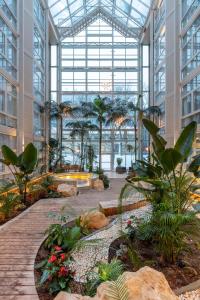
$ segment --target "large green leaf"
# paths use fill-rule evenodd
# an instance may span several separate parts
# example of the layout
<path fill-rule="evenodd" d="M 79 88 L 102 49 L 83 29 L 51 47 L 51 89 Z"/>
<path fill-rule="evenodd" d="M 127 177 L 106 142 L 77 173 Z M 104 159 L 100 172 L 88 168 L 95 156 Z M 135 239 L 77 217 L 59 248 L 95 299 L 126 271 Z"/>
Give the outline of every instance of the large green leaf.
<path fill-rule="evenodd" d="M 23 151 L 21 162 L 23 166 L 26 170 L 28 172 L 32 172 L 34 169 L 37 163 L 37 150 L 35 146 L 31 143 L 29 143 L 25 148 L 24 153 Z"/>
<path fill-rule="evenodd" d="M 147 119 L 143 119 L 142 121 L 145 128 L 147 129 L 151 136 L 153 140 L 154 151 L 155 151 L 158 157 L 159 157 L 162 151 L 164 151 L 165 147 L 167 143 L 164 139 L 164 138 L 162 137 L 158 134 L 159 130 L 159 129 L 152 121 Z"/>
<path fill-rule="evenodd" d="M 180 153 L 182 154 L 183 160 L 187 159 L 187 158 L 190 154 L 192 149 L 192 145 L 194 140 L 197 127 L 197 123 L 193 121 L 188 125 L 185 127 L 177 141 L 175 145 L 174 149 Z"/>
<path fill-rule="evenodd" d="M 176 150 L 172 148 L 165 149 L 161 156 L 160 161 L 165 171 L 165 172 L 169 173 L 174 170 L 175 170 L 176 166 L 182 161 L 182 155 Z"/>
<path fill-rule="evenodd" d="M 188 168 L 188 171 L 191 172 L 197 172 L 200 166 L 200 154 L 198 155 L 196 155 L 193 160 L 190 164 Z"/>
<path fill-rule="evenodd" d="M 7 165 L 11 165 L 9 164 L 16 165 L 17 161 L 17 156 L 8 146 L 4 145 L 1 148 L 3 157 L 4 159 L 4 163 Z"/>
<path fill-rule="evenodd" d="M 150 120 L 145 118 L 142 120 L 144 126 L 152 136 L 156 135 L 159 131 L 159 128 L 156 126 L 157 125 Z"/>

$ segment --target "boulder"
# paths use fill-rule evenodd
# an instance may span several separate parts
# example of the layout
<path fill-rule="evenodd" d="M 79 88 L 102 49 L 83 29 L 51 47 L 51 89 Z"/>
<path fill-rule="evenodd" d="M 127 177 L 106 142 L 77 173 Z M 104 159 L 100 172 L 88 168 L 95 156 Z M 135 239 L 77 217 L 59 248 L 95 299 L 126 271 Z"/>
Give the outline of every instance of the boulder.
<path fill-rule="evenodd" d="M 157 271 L 147 266 L 142 268 L 136 272 L 125 272 L 123 275 L 125 284 L 128 290 L 130 300 L 178 300 L 178 298 L 171 289 L 163 273 Z M 109 283 L 103 283 L 98 287 L 97 291 L 97 295 L 98 299 L 105 300 L 109 299 L 107 295 L 106 296 L 106 291 L 109 287 Z"/>
<path fill-rule="evenodd" d="M 104 185 L 102 180 L 98 179 L 97 179 L 95 180 L 94 180 L 92 185 L 93 189 L 97 190 L 95 191 L 101 191 L 99 192 L 104 191 Z"/>
<path fill-rule="evenodd" d="M 64 184 L 59 184 L 57 188 L 57 192 L 61 193 L 63 195 L 61 196 L 68 197 L 77 195 L 77 187 L 72 185 L 65 184 L 63 183 Z"/>
<path fill-rule="evenodd" d="M 123 276 L 124 280 L 124 284 L 126 285 L 128 292 L 129 297 L 127 298 L 130 300 L 177 300 L 179 299 L 170 288 L 168 283 L 165 277 L 162 273 L 155 270 L 147 266 L 142 268 L 136 272 L 124 272 Z M 107 291 L 109 286 L 109 282 L 105 282 L 98 287 L 96 296 L 92 298 L 75 294 L 71 294 L 64 292 L 59 293 L 55 300 L 87 300 L 91 299 L 96 300 L 107 300 L 112 299 L 107 295 Z"/>
<path fill-rule="evenodd" d="M 88 228 L 89 229 L 99 229 L 108 225 L 109 223 L 108 219 L 106 217 L 102 212 L 96 211 L 91 211 L 84 213 L 80 218 L 80 224 L 83 226 Z"/>

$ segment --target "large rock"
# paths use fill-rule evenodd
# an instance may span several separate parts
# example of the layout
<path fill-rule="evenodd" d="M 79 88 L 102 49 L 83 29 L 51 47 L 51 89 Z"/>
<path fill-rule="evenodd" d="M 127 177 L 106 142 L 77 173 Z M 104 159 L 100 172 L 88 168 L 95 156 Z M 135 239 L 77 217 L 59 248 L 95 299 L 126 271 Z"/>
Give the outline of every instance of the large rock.
<path fill-rule="evenodd" d="M 77 187 L 72 185 L 65 184 L 63 183 L 64 184 L 59 184 L 57 188 L 57 192 L 61 193 L 62 195 L 62 196 L 66 197 L 70 197 L 71 196 L 77 195 Z"/>
<path fill-rule="evenodd" d="M 97 179 L 95 180 L 94 180 L 92 185 L 93 189 L 97 190 L 95 191 L 101 191 L 99 192 L 104 191 L 104 185 L 102 180 L 98 179 Z"/>
<path fill-rule="evenodd" d="M 81 225 L 85 226 L 89 229 L 99 229 L 108 225 L 109 223 L 108 219 L 106 217 L 102 212 L 96 211 L 90 211 L 85 213 L 80 217 L 80 219 Z"/>
<path fill-rule="evenodd" d="M 179 298 L 174 294 L 169 285 L 163 274 L 149 267 L 142 267 L 139 271 L 135 272 L 125 272 L 123 275 L 125 284 L 128 290 L 129 300 L 178 300 Z M 107 300 L 112 299 L 107 295 L 107 291 L 109 286 L 109 282 L 105 282 L 98 287 L 96 296 L 92 298 L 79 295 L 75 294 L 71 294 L 63 292 L 59 293 L 55 300 L 87 300 L 91 299 L 96 300 Z"/>

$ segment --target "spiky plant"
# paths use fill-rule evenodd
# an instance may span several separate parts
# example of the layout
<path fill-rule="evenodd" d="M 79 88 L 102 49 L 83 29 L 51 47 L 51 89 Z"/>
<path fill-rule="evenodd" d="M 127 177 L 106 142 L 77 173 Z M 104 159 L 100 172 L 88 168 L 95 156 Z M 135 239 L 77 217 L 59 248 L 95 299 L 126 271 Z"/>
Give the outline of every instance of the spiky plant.
<path fill-rule="evenodd" d="M 108 281 L 112 281 L 117 280 L 117 279 L 123 272 L 124 267 L 122 263 L 118 260 L 117 259 L 113 259 L 110 263 L 106 263 L 102 262 L 98 263 L 97 268 L 97 272 L 89 272 L 87 277 L 86 294 L 90 296 L 94 296 L 96 293 L 97 287 L 103 282 Z"/>

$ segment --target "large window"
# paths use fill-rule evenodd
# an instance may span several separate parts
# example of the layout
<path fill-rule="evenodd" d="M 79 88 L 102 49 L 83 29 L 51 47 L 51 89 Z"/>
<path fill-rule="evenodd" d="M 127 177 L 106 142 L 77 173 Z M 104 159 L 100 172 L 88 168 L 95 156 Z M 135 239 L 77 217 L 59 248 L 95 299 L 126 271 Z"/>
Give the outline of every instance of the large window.
<path fill-rule="evenodd" d="M 61 45 L 61 83 L 62 101 L 68 99 L 74 102 L 80 101 L 80 94 L 84 100 L 90 100 L 95 94 L 102 93 L 112 97 L 120 96 L 127 99 L 138 92 L 138 46 L 134 38 L 126 38 L 123 36 L 113 28 L 106 24 L 103 20 L 99 19 L 89 26 L 75 37 L 66 38 Z M 52 69 L 52 74 L 55 79 L 56 73 L 56 69 L 54 76 Z"/>
<path fill-rule="evenodd" d="M 110 97 L 114 99 L 117 97 L 127 100 L 137 100 L 139 84 L 139 67 L 138 42 L 132 37 L 126 38 L 120 33 L 101 19 L 98 19 L 74 37 L 68 37 L 63 40 L 59 53 L 61 53 L 60 62 L 62 67 L 57 69 L 57 47 L 51 46 L 51 100 L 58 100 L 60 96 L 60 101 L 70 101 L 76 105 L 82 101 L 93 101 L 98 94 Z M 130 166 L 131 164 L 132 155 L 128 153 L 126 145 L 134 142 L 134 132 L 127 129 L 120 130 L 108 128 L 110 129 L 105 128 L 103 133 L 102 158 L 104 169 L 114 169 L 116 165 L 116 161 L 117 157 L 123 157 L 123 165 Z M 63 137 L 64 155 L 66 160 L 77 162 L 77 157 L 80 150 L 80 138 L 70 139 L 69 130 L 64 129 Z M 98 132 L 94 132 L 88 139 L 88 145 L 91 141 L 98 159 Z M 148 98 L 148 66 L 144 64 L 144 75 L 146 87 L 144 95 Z M 56 123 L 52 123 L 52 136 L 55 136 L 56 128 Z M 74 153 L 70 152 L 70 148 L 75 149 Z M 58 78 L 62 81 L 59 82 Z"/>

